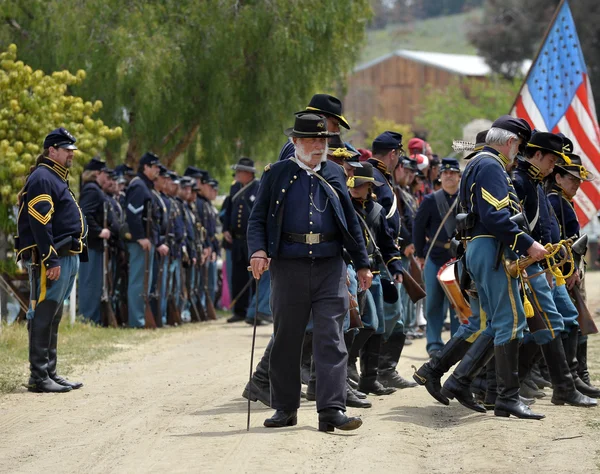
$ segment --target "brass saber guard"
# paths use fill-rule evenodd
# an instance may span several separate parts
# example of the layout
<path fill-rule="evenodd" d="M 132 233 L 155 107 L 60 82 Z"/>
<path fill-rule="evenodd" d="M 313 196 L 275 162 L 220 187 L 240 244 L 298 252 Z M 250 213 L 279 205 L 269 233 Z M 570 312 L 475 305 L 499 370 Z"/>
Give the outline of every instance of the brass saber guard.
<path fill-rule="evenodd" d="M 554 244 L 547 243 L 544 247 L 550 252 L 545 258 L 548 264 L 547 268 L 530 276 L 524 275 L 522 276 L 527 279 L 533 278 L 543 273 L 550 271 L 556 276 L 554 270 L 561 268 L 567 263 L 571 263 L 571 272 L 567 275 L 561 275 L 567 279 L 572 273 L 574 266 L 571 248 L 573 244 L 573 239 L 567 239 Z M 506 271 L 512 278 L 518 278 L 523 271 L 529 266 L 538 262 L 529 256 L 525 256 L 517 260 L 504 259 L 503 264 Z M 564 250 L 564 257 L 561 253 L 561 250 Z M 557 254 L 559 257 L 558 261 L 556 258 Z"/>

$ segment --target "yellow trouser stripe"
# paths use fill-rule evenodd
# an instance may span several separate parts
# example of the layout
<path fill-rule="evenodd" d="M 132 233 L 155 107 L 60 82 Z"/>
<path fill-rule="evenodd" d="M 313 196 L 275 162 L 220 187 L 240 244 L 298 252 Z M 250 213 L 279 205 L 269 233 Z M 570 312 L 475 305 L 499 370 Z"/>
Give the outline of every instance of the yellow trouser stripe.
<path fill-rule="evenodd" d="M 512 287 L 512 283 L 510 275 L 509 276 L 505 269 L 504 271 L 507 278 L 508 288 L 509 299 L 511 304 L 511 309 L 513 313 L 513 328 L 511 338 L 511 340 L 515 339 L 518 325 L 518 314 L 516 306 L 516 302 L 514 296 Z"/>
<path fill-rule="evenodd" d="M 40 265 L 40 292 L 39 297 L 37 303 L 40 303 L 45 299 L 46 295 L 47 284 L 46 273 L 46 267 L 43 262 Z"/>

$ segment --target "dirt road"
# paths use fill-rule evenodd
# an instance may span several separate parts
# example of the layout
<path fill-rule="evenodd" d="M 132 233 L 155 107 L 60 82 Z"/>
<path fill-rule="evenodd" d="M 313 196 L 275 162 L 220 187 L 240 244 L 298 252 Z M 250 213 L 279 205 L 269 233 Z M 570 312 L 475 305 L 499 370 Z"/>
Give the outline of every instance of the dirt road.
<path fill-rule="evenodd" d="M 551 406 L 548 397 L 534 406 L 548 417 L 540 422 L 497 418 L 490 414 L 476 414 L 455 403 L 448 407 L 437 404 L 421 387 L 400 391 L 388 397 L 373 397 L 373 409 L 348 411 L 363 416 L 364 427 L 350 434 L 323 434 L 316 431 L 317 417 L 313 402 L 303 402 L 297 427 L 277 430 L 262 428 L 262 421 L 273 412 L 258 403 L 252 403 L 252 431 L 246 432 L 246 402 L 240 396 L 248 375 L 251 328 L 245 325 L 228 325 L 221 321 L 180 332 L 167 332 L 156 341 L 138 347 L 91 367 L 81 367 L 73 377 L 85 381 L 84 389 L 61 395 L 16 393 L 0 398 L 0 472 L 83 472 L 87 473 L 188 472 L 314 472 L 499 473 L 548 471 L 566 473 L 597 472 L 600 458 L 598 439 L 600 424 L 600 409 L 583 409 Z M 424 341 L 417 341 L 405 349 L 400 372 L 407 376 L 412 372 L 410 366 L 425 362 Z M 256 357 L 260 357 L 270 335 L 270 327 L 258 329 Z M 588 288 L 598 288 L 599 276 L 588 282 Z"/>

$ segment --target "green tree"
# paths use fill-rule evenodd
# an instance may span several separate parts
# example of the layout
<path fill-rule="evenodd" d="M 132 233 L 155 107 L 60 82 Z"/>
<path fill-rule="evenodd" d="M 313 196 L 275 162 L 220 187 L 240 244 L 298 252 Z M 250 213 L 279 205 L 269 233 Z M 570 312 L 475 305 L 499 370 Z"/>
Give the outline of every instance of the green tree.
<path fill-rule="evenodd" d="M 509 81 L 496 77 L 489 80 L 462 80 L 458 79 L 445 89 L 441 90 L 430 87 L 427 93 L 422 110 L 416 120 L 418 126 L 428 131 L 428 141 L 436 153 L 442 156 L 449 154 L 452 150 L 451 146 L 454 139 L 462 139 L 462 128 L 474 119 L 485 119 L 494 120 L 509 111 L 520 86 L 520 80 Z"/>
<path fill-rule="evenodd" d="M 124 148 L 127 160 L 131 165 L 147 149 L 155 150 L 170 166 L 183 167 L 185 159 L 215 171 L 223 169 L 243 154 L 258 158 L 274 158 L 283 142 L 282 130 L 291 123 L 292 113 L 305 105 L 313 93 L 327 89 L 343 89 L 343 84 L 357 57 L 370 13 L 369 0 L 326 2 L 314 0 L 202 0 L 131 0 L 124 2 L 120 0 L 4 0 L 2 16 L 6 21 L 0 27 L 0 41 L 17 41 L 26 61 L 38 68 L 49 70 L 66 67 L 72 70 L 85 68 L 89 78 L 74 91 L 84 96 L 101 99 L 104 104 L 99 116 L 107 122 L 118 124 L 125 130 L 121 143 L 108 144 L 108 160 L 121 160 Z"/>
<path fill-rule="evenodd" d="M 23 186 L 30 167 L 41 152 L 44 138 L 52 129 L 63 126 L 76 136 L 79 149 L 76 153 L 73 172 L 77 175 L 81 168 L 82 163 L 99 153 L 106 145 L 108 140 L 118 138 L 122 132 L 120 128 L 110 129 L 102 120 L 92 118 L 102 107 L 102 102 L 98 101 L 93 102 L 68 94 L 69 89 L 83 82 L 86 76 L 85 71 L 80 70 L 74 75 L 67 71 L 57 71 L 48 76 L 40 70 L 35 70 L 17 59 L 17 47 L 12 43 L 5 52 L 0 53 L 0 233 L 8 233 L 14 230 L 15 218 L 16 194 Z"/>
<path fill-rule="evenodd" d="M 406 145 L 410 139 L 414 137 L 410 125 L 406 124 L 399 124 L 392 120 L 384 119 L 376 117 L 373 117 L 371 128 L 368 130 L 364 145 L 365 147 L 370 149 L 375 138 L 387 130 L 394 131 L 402 134 L 402 141 L 405 149 L 406 149 Z"/>

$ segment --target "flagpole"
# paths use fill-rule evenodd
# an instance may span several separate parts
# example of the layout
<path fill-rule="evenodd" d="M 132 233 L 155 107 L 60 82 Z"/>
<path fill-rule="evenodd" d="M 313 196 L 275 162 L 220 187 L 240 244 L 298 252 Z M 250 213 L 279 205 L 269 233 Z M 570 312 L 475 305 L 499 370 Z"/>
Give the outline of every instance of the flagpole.
<path fill-rule="evenodd" d="M 554 13 L 552 18 L 549 23 L 534 59 L 532 62 L 530 67 L 509 111 L 509 115 L 515 107 L 522 90 L 525 84 L 526 84 L 531 73 L 531 71 L 538 59 L 555 22 L 557 18 L 559 12 L 563 6 L 566 0 L 561 0 Z"/>

